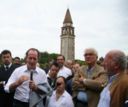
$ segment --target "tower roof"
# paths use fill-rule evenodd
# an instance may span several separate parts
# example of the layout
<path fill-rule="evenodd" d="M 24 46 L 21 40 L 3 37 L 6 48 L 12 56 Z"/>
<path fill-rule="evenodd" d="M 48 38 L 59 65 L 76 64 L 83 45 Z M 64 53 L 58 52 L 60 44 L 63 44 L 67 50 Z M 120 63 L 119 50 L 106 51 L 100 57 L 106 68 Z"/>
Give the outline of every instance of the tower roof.
<path fill-rule="evenodd" d="M 71 23 L 72 25 L 72 20 L 69 9 L 67 9 L 66 14 L 64 19 L 63 24 L 66 23 Z"/>

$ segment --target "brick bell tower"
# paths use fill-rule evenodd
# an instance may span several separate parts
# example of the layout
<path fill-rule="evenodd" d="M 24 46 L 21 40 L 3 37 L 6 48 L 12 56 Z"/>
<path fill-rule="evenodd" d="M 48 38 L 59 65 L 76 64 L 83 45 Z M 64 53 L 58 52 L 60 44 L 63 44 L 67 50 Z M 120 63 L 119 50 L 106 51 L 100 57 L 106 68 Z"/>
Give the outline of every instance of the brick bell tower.
<path fill-rule="evenodd" d="M 75 40 L 74 29 L 72 20 L 69 9 L 67 9 L 66 14 L 64 19 L 62 28 L 61 29 L 61 37 L 60 35 L 61 39 L 61 54 L 65 56 L 65 60 L 71 59 L 69 60 L 74 60 L 75 56 Z"/>

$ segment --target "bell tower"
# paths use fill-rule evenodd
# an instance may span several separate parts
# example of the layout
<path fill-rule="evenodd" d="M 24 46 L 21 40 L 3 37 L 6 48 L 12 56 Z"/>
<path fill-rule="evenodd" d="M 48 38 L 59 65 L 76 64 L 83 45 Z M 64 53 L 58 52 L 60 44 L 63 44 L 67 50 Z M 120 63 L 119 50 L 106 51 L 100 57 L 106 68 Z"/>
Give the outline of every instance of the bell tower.
<path fill-rule="evenodd" d="M 61 39 L 61 54 L 65 56 L 65 60 L 71 59 L 69 60 L 74 60 L 75 56 L 75 40 L 74 29 L 72 20 L 69 9 L 67 9 L 66 14 L 64 19 L 62 28 L 61 29 L 61 37 L 60 35 Z"/>

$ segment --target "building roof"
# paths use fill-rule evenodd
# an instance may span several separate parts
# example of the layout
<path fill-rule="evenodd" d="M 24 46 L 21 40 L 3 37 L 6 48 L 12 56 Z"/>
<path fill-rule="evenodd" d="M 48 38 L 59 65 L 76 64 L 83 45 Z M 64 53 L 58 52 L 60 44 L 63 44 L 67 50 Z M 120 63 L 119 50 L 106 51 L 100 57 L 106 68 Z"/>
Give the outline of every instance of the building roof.
<path fill-rule="evenodd" d="M 67 9 L 66 14 L 64 19 L 63 24 L 66 23 L 71 23 L 72 24 L 73 23 L 72 20 L 69 9 Z"/>

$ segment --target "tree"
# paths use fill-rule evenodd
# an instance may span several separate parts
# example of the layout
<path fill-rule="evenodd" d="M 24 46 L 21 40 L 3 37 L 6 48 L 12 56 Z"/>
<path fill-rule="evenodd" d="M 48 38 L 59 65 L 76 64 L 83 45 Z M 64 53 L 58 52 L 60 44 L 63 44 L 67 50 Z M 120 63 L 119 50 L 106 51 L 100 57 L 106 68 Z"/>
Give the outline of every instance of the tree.
<path fill-rule="evenodd" d="M 43 67 L 48 66 L 51 61 L 53 61 L 51 62 L 55 61 L 58 55 L 59 54 L 53 53 L 49 54 L 48 52 L 42 52 L 41 51 L 40 56 L 39 62 L 42 68 L 45 68 Z"/>

